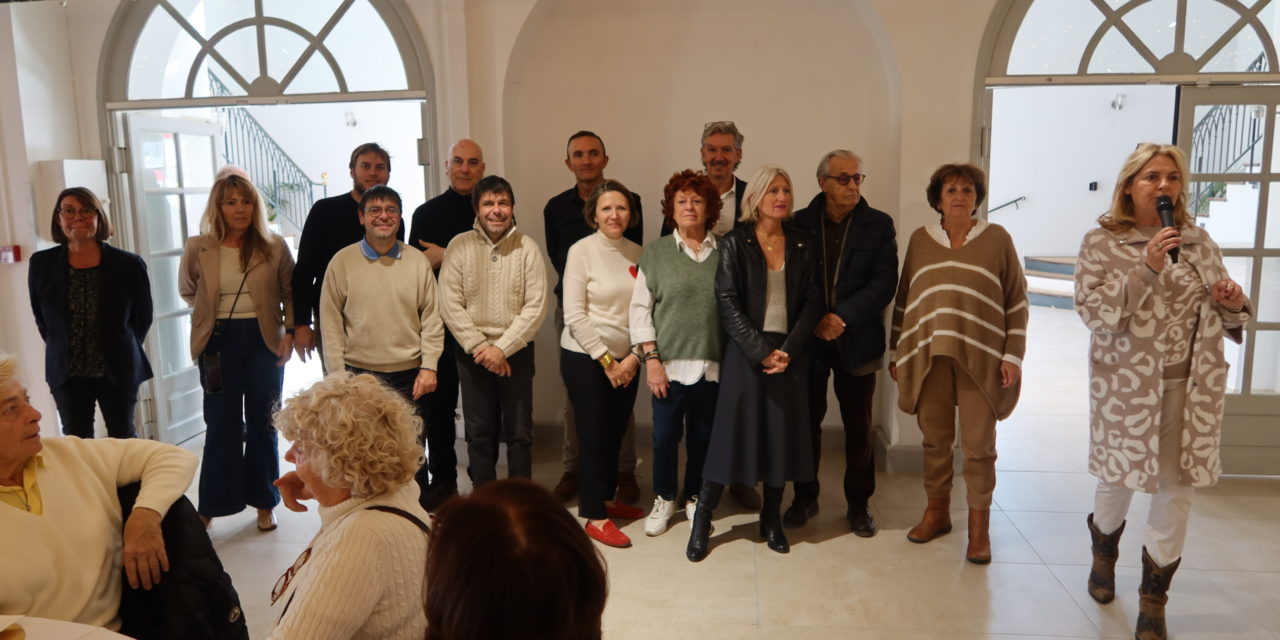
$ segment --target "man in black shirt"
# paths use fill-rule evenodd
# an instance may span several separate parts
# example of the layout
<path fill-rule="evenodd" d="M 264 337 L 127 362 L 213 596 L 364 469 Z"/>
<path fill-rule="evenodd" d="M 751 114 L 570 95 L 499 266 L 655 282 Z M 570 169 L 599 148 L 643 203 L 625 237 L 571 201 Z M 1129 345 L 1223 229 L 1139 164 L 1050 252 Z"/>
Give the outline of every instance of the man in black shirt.
<path fill-rule="evenodd" d="M 408 244 L 421 249 L 430 262 L 437 276 L 447 246 L 454 237 L 471 230 L 476 220 L 476 213 L 471 202 L 471 191 L 486 172 L 482 148 L 472 140 L 462 138 L 451 147 L 446 158 L 446 175 L 450 185 L 445 191 L 417 208 L 413 214 Z M 446 327 L 444 334 L 443 351 L 437 365 L 437 388 L 428 400 L 425 420 L 428 457 L 427 469 L 430 473 L 429 489 L 421 498 L 422 506 L 428 511 L 433 511 L 446 500 L 457 493 L 457 457 L 455 449 L 456 431 L 455 423 L 459 389 L 458 371 L 455 355 L 460 346 Z"/>
<path fill-rule="evenodd" d="M 877 372 L 882 368 L 885 349 L 884 312 L 895 296 L 897 281 L 897 241 L 892 217 L 869 206 L 859 191 L 864 178 L 861 159 L 847 149 L 827 152 L 818 166 L 817 179 L 822 192 L 794 216 L 794 224 L 809 231 L 817 249 L 825 311 L 810 349 L 809 402 L 815 472 L 818 467 L 821 449 L 821 424 L 827 409 L 828 380 L 832 373 L 845 435 L 846 470 L 844 476 L 844 492 L 848 507 L 846 516 L 853 533 L 864 538 L 874 536 L 878 528 L 866 505 L 876 488 L 871 415 Z M 818 512 L 819 482 L 795 482 L 795 499 L 784 515 L 784 526 L 799 527 Z"/>
<path fill-rule="evenodd" d="M 316 201 L 308 214 L 298 246 L 298 255 L 292 278 L 292 291 L 296 326 L 294 347 L 297 354 L 305 362 L 319 344 L 318 330 L 313 330 L 312 325 L 319 326 L 318 305 L 325 272 L 331 259 L 339 250 L 362 239 L 366 228 L 360 223 L 358 209 L 359 202 L 364 192 L 374 186 L 388 183 L 391 165 L 388 152 L 375 142 L 361 144 L 353 150 L 349 163 L 350 174 L 353 180 L 353 188 L 350 192 Z M 403 240 L 404 232 L 402 224 L 397 232 L 397 240 Z"/>
<path fill-rule="evenodd" d="M 544 208 L 545 238 L 547 251 L 558 276 L 554 291 L 557 297 L 556 321 L 557 339 L 563 331 L 562 281 L 569 246 L 595 232 L 587 225 L 584 215 L 585 202 L 595 188 L 605 180 L 603 172 L 609 161 L 602 139 L 591 131 L 579 131 L 568 138 L 565 165 L 575 176 L 575 186 L 551 198 Z M 566 404 L 564 414 L 565 427 L 563 456 L 564 472 L 553 493 L 562 500 L 569 500 L 576 494 L 578 443 L 571 408 Z M 639 490 L 635 477 L 636 456 L 635 451 L 634 422 L 633 417 L 628 424 L 621 447 L 617 498 L 626 503 L 635 503 Z M 638 244 L 643 244 L 643 221 L 640 198 L 636 195 L 631 207 L 638 222 L 624 232 L 624 237 Z"/>

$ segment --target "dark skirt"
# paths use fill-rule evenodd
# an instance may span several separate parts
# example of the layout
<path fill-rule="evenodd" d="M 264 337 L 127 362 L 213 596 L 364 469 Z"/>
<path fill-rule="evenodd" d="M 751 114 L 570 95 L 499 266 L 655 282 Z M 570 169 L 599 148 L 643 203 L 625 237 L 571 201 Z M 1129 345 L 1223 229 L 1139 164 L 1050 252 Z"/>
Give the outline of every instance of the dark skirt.
<path fill-rule="evenodd" d="M 703 474 L 704 479 L 723 484 L 738 483 L 753 485 L 759 482 L 772 486 L 780 486 L 789 481 L 813 481 L 815 477 L 807 400 L 808 364 L 802 354 L 792 354 L 792 361 L 783 373 L 765 375 L 759 362 L 751 362 L 732 339 L 727 344 L 722 364 L 716 414 Z M 780 334 L 765 334 L 767 340 L 776 348 L 785 338 Z"/>

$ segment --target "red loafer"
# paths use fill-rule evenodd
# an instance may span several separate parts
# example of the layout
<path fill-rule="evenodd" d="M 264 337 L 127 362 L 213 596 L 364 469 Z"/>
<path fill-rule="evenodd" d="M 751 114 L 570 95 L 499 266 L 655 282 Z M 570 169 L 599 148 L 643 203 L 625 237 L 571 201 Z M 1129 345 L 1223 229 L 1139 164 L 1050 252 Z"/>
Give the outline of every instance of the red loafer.
<path fill-rule="evenodd" d="M 617 548 L 627 548 L 633 545 L 631 540 L 614 525 L 612 521 L 606 521 L 603 527 L 598 528 L 589 522 L 585 526 L 585 531 L 589 537 L 605 545 Z"/>
<path fill-rule="evenodd" d="M 609 517 L 622 519 L 633 520 L 644 518 L 647 514 L 643 509 L 621 503 L 616 503 L 611 506 L 606 506 L 606 513 Z"/>

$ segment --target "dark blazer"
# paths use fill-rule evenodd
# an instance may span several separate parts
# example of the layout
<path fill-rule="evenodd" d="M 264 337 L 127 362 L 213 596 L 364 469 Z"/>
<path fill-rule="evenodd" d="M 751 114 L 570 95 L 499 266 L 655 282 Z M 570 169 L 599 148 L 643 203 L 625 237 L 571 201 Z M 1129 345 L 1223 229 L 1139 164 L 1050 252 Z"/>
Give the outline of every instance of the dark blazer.
<path fill-rule="evenodd" d="M 723 329 L 752 362 L 758 363 L 770 354 L 774 349 L 764 338 L 761 328 L 764 322 L 767 281 L 767 264 L 757 241 L 752 223 L 744 223 L 724 236 L 720 242 L 721 259 L 716 273 L 716 292 Z M 789 354 L 794 361 L 804 359 L 814 330 L 822 314 L 822 302 L 812 243 L 808 233 L 789 222 L 784 222 L 783 228 L 786 235 L 785 260 L 786 303 L 788 327 L 787 336 L 779 349 Z"/>
<path fill-rule="evenodd" d="M 104 242 L 101 246 L 101 289 L 99 293 L 99 325 L 108 381 L 117 387 L 134 388 L 154 375 L 143 348 L 143 341 L 153 321 L 153 306 L 149 281 L 145 264 L 138 255 L 115 248 Z M 37 326 L 46 344 L 45 377 L 51 389 L 59 389 L 65 382 L 70 370 L 69 337 L 69 272 L 67 246 L 62 245 L 37 252 L 31 256 L 28 281 L 31 306 Z"/>
<path fill-rule="evenodd" d="M 747 223 L 740 222 L 741 210 L 747 184 L 744 180 L 735 177 L 735 210 L 733 213 L 733 228 L 735 229 Z M 664 216 L 660 232 L 660 236 L 667 236 L 674 232 L 675 226 L 671 219 Z M 721 211 L 721 217 L 728 215 L 728 212 Z"/>
<path fill-rule="evenodd" d="M 834 284 L 835 305 L 828 304 L 827 291 L 822 292 L 822 311 L 836 313 L 846 324 L 843 334 L 833 342 L 845 371 L 851 372 L 883 355 L 886 347 L 884 312 L 895 296 L 898 270 L 896 233 L 893 221 L 889 215 L 870 206 L 863 197 L 850 213 L 851 217 Z M 813 239 L 820 290 L 826 268 L 821 244 L 823 219 L 825 215 L 825 194 L 819 193 L 806 208 L 795 213 L 794 224 L 808 231 Z M 830 344 L 814 336 L 814 348 L 822 348 Z"/>

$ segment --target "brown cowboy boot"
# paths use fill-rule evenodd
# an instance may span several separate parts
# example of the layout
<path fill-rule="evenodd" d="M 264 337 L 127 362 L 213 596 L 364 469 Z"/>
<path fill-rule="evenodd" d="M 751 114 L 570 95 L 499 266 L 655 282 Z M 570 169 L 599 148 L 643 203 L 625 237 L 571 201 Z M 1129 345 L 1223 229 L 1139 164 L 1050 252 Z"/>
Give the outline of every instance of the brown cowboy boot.
<path fill-rule="evenodd" d="M 1139 613 L 1136 624 L 1135 633 L 1136 640 L 1167 640 L 1167 634 L 1164 609 L 1168 599 L 1167 593 L 1174 574 L 1181 562 L 1181 558 L 1164 567 L 1158 567 L 1149 555 L 1144 545 L 1142 554 L 1143 576 L 1139 591 Z"/>
<path fill-rule="evenodd" d="M 968 532 L 969 540 L 966 552 L 966 559 L 971 563 L 984 565 L 990 563 L 992 556 L 989 535 L 989 529 L 990 511 L 970 508 L 968 514 Z"/>
<path fill-rule="evenodd" d="M 1103 534 L 1095 527 L 1092 513 L 1086 518 L 1092 541 L 1091 547 L 1093 559 L 1087 585 L 1090 596 L 1096 601 L 1102 604 L 1110 603 L 1115 598 L 1115 567 L 1118 557 L 1118 545 L 1125 526 L 1125 521 L 1111 534 Z"/>
<path fill-rule="evenodd" d="M 947 498 L 929 498 L 927 506 L 920 522 L 907 533 L 908 540 L 917 543 L 925 543 L 952 531 L 952 525 L 949 512 L 949 497 Z"/>

